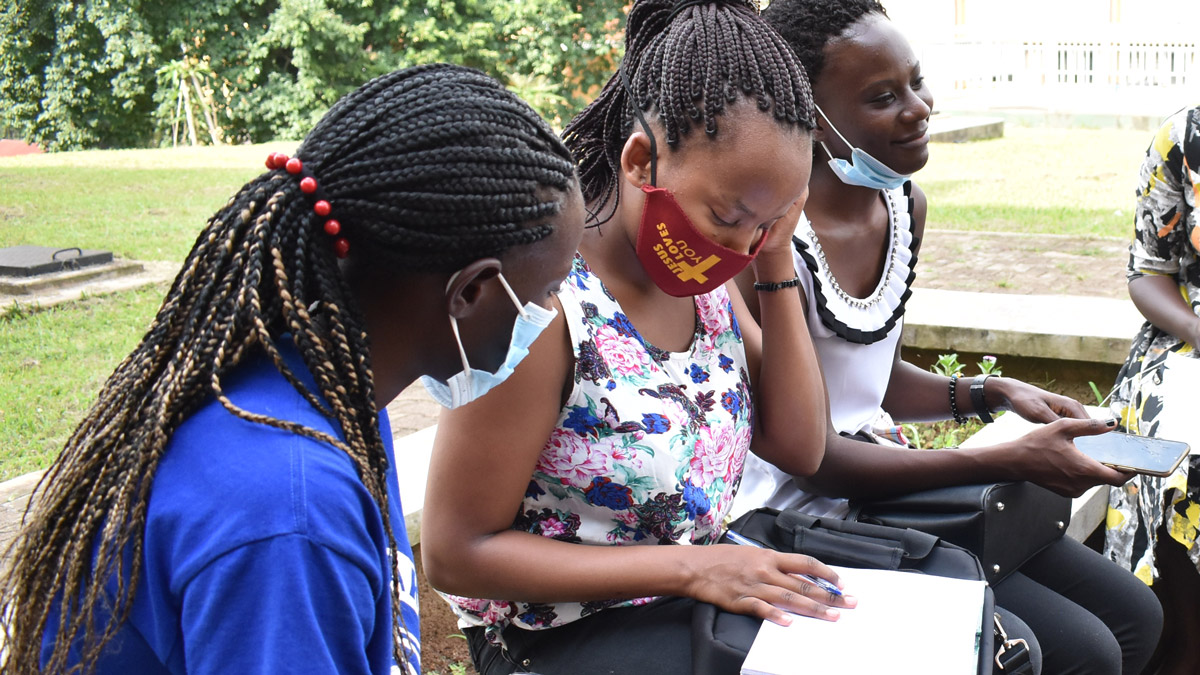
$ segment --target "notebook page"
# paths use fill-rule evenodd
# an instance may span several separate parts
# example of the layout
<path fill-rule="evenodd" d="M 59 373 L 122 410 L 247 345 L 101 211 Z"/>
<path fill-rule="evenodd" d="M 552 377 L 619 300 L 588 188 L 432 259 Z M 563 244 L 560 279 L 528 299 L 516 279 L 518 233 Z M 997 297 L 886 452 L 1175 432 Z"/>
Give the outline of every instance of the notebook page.
<path fill-rule="evenodd" d="M 974 675 L 977 670 L 985 582 L 961 580 L 913 573 L 833 567 L 840 577 L 846 593 L 859 599 L 857 608 L 842 611 L 840 620 L 833 622 L 797 616 L 788 628 L 764 621 L 741 669 L 742 675 L 860 675 L 864 673 Z"/>

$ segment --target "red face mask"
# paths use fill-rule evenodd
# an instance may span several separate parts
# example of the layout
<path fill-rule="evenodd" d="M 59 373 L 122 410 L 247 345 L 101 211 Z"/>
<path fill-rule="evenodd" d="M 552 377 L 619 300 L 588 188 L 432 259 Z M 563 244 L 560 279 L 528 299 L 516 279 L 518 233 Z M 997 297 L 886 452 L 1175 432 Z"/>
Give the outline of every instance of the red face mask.
<path fill-rule="evenodd" d="M 755 257 L 767 238 L 762 235 L 749 254 L 743 254 L 718 244 L 696 229 L 669 190 L 644 184 L 645 204 L 636 241 L 636 254 L 646 271 L 658 287 L 670 296 L 683 297 L 705 294 L 722 285 L 743 270 Z"/>

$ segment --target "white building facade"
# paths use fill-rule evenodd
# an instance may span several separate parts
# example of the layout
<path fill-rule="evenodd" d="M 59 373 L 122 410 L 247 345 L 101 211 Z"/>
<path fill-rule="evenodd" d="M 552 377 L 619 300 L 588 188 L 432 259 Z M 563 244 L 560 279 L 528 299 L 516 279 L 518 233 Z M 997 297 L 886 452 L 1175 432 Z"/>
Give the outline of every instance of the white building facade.
<path fill-rule="evenodd" d="M 921 60 L 923 71 L 939 100 L 948 103 L 965 98 L 988 99 L 994 107 L 1062 107 L 1069 105 L 1111 108 L 1107 112 L 1165 115 L 1182 106 L 1200 102 L 1200 0 L 1176 0 L 1172 2 L 1129 0 L 881 0 L 892 18 L 910 39 Z"/>

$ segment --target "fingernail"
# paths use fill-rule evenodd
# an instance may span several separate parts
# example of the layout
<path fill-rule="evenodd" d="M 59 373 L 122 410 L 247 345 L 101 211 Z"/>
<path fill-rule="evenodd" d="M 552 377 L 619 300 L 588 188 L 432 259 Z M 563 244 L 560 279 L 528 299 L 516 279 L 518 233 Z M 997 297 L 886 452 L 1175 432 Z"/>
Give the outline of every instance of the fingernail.
<path fill-rule="evenodd" d="M 1117 423 L 1117 419 L 1115 418 L 1109 418 L 1105 423 L 1107 427 L 1115 427 Z"/>
<path fill-rule="evenodd" d="M 837 620 L 840 616 L 840 612 L 836 609 L 832 608 L 828 608 L 825 613 L 827 617 L 833 620 Z"/>
<path fill-rule="evenodd" d="M 843 595 L 842 599 L 844 603 L 847 608 L 852 608 L 857 606 L 857 599 L 855 596 Z"/>
<path fill-rule="evenodd" d="M 781 624 L 784 626 L 789 626 L 793 623 L 793 619 L 791 615 L 787 615 L 785 614 L 782 618 Z"/>

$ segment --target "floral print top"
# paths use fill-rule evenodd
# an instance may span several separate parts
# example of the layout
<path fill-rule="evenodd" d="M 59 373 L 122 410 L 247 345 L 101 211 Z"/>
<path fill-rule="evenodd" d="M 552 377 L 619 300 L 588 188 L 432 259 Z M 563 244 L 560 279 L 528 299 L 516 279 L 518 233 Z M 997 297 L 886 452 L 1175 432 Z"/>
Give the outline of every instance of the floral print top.
<path fill-rule="evenodd" d="M 677 353 L 662 350 L 645 341 L 606 288 L 577 253 L 572 271 L 558 292 L 574 351 L 574 386 L 536 466 L 512 528 L 572 543 L 609 546 L 716 543 L 723 531 L 723 522 L 737 490 L 751 437 L 750 386 L 742 337 L 725 287 L 695 298 L 696 326 L 690 351 Z M 609 607 L 644 604 L 654 597 L 593 602 L 532 603 L 509 600 L 472 599 L 446 595 L 463 626 L 486 626 L 489 640 L 501 644 L 500 630 L 511 624 L 527 629 L 543 629 L 562 625 Z"/>

